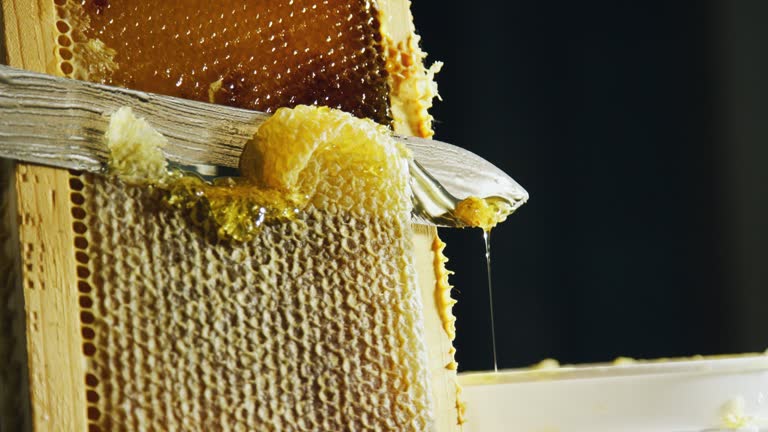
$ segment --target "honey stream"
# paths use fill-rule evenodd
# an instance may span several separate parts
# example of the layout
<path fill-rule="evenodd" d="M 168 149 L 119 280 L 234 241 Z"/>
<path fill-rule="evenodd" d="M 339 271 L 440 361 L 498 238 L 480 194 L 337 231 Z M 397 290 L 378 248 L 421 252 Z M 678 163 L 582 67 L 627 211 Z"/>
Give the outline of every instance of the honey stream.
<path fill-rule="evenodd" d="M 483 230 L 483 236 L 485 247 L 485 252 L 489 301 L 490 322 L 491 328 L 492 349 L 494 372 L 498 372 L 497 351 L 495 329 L 494 310 L 491 267 L 491 249 L 490 244 L 491 230 Z"/>

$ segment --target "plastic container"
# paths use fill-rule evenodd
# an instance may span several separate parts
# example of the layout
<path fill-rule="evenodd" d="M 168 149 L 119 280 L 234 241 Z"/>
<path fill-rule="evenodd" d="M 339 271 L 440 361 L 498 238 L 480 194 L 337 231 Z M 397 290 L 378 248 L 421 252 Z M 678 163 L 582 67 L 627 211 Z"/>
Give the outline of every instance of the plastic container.
<path fill-rule="evenodd" d="M 503 431 L 526 432 L 665 432 L 768 431 L 768 357 L 763 355 L 642 362 L 620 361 L 610 364 L 505 371 L 497 373 L 467 373 L 460 376 L 467 411 L 465 432 L 486 432 Z"/>

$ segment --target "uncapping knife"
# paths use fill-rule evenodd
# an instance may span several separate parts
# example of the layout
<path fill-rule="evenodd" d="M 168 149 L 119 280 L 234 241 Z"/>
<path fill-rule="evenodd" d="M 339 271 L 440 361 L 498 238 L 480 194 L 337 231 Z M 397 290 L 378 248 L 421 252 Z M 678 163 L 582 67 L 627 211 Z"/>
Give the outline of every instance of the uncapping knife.
<path fill-rule="evenodd" d="M 236 174 L 242 148 L 269 114 L 58 77 L 26 71 L 0 65 L 0 157 L 64 168 L 104 173 L 109 152 L 104 143 L 104 134 L 109 123 L 109 115 L 121 107 L 128 106 L 168 140 L 168 144 L 163 150 L 169 161 L 208 176 Z M 454 206 L 457 200 L 473 196 L 481 198 L 496 197 L 506 200 L 514 211 L 528 199 L 528 193 L 507 174 L 484 159 L 462 148 L 434 140 L 399 136 L 394 137 L 413 151 L 414 159 L 410 165 L 414 195 L 427 190 L 418 186 L 436 182 L 443 188 L 431 189 L 430 205 L 425 210 L 427 214 L 414 214 L 414 221 L 436 225 L 449 225 L 434 218 Z"/>

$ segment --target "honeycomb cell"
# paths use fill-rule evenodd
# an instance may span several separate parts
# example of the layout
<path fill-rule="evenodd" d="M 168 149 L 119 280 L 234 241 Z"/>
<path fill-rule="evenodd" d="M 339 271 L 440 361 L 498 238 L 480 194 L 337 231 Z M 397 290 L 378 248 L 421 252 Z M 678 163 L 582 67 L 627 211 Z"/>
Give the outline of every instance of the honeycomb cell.
<path fill-rule="evenodd" d="M 87 259 L 77 263 L 78 290 L 92 302 L 80 310 L 81 329 L 88 328 L 85 383 L 91 430 L 432 430 L 434 422 L 420 292 L 415 277 L 407 168 L 380 170 L 381 164 L 363 164 L 351 150 L 338 159 L 310 160 L 309 169 L 319 175 L 307 209 L 290 220 L 266 224 L 250 241 L 222 241 L 197 228 L 196 214 L 168 207 L 161 190 L 127 185 L 109 177 L 73 173 L 68 193 L 77 193 L 71 204 L 83 218 L 72 223 Z M 397 127 L 400 112 L 417 125 L 427 119 L 425 99 L 431 95 L 414 35 L 398 41 L 382 35 L 393 20 L 383 19 L 380 27 L 375 2 L 360 0 L 247 0 L 152 2 L 133 0 L 55 0 L 58 19 L 63 20 L 72 61 L 57 56 L 65 74 L 76 78 L 164 94 L 264 111 L 301 104 L 330 106 Z M 411 102 L 394 104 L 397 94 Z"/>
<path fill-rule="evenodd" d="M 378 14 L 371 1 L 319 0 L 244 1 L 239 0 L 166 2 L 148 2 L 141 0 L 82 0 L 59 8 L 64 16 L 60 26 L 73 27 L 73 37 L 78 46 L 74 54 L 83 61 L 74 71 L 74 77 L 151 92 L 269 112 L 279 107 L 302 104 L 330 106 L 385 124 L 390 122 L 387 77 L 379 27 Z"/>

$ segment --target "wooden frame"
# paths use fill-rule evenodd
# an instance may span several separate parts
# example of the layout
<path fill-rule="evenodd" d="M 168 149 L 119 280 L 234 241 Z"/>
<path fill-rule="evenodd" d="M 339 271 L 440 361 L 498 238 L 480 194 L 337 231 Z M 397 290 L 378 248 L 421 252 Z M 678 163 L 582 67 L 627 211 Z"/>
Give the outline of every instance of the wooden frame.
<path fill-rule="evenodd" d="M 28 380 L 32 430 L 51 430 L 88 431 L 85 373 L 86 362 L 82 347 L 78 282 L 78 265 L 75 255 L 70 176 L 66 170 L 23 164 L 17 164 L 15 174 L 21 260 L 21 276 L 25 313 Z M 416 259 L 425 310 L 425 333 L 429 346 L 429 371 L 435 404 L 436 431 L 458 430 L 457 381 L 451 341 L 437 312 L 436 290 L 440 289 L 435 265 L 437 254 L 433 247 L 437 234 L 435 227 L 417 227 L 414 242 L 417 252 Z M 33 71 L 62 76 L 56 53 L 56 12 L 54 0 L 1 0 L 2 4 L 2 37 L 0 41 L 8 65 Z M 388 0 L 384 5 L 411 20 L 407 0 Z"/>
<path fill-rule="evenodd" d="M 25 309 L 32 430 L 53 430 L 86 431 L 87 427 L 84 380 L 84 358 L 81 348 L 80 324 L 75 259 L 73 249 L 73 234 L 68 171 L 64 170 L 23 164 L 18 164 L 15 172 L 19 226 L 19 238 L 23 264 L 21 268 Z M 55 9 L 53 0 L 2 0 L 3 38 L 7 64 L 33 71 L 59 75 L 54 52 Z"/>

